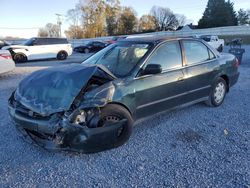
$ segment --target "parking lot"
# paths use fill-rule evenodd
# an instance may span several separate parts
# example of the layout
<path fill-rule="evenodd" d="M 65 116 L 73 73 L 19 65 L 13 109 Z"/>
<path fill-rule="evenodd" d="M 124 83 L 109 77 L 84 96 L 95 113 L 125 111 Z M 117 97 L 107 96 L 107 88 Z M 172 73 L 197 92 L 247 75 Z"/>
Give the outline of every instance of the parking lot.
<path fill-rule="evenodd" d="M 79 63 L 88 57 L 84 54 L 74 54 L 65 61 L 48 60 L 44 61 L 35 61 L 24 64 L 17 65 L 15 71 L 4 75 L 0 77 L 0 183 L 0 187 L 127 187 L 226 187 L 250 187 L 250 60 L 250 46 L 243 46 L 246 50 L 240 69 L 241 73 L 238 84 L 233 87 L 227 96 L 223 105 L 218 108 L 210 108 L 203 104 L 199 104 L 179 110 L 168 112 L 152 117 L 146 121 L 137 123 L 130 139 L 126 144 L 116 149 L 90 155 L 75 153 L 53 153 L 31 144 L 24 142 L 18 135 L 13 124 L 8 116 L 7 103 L 8 98 L 21 80 L 28 74 L 36 70 L 52 66 L 58 66 L 71 63 Z"/>

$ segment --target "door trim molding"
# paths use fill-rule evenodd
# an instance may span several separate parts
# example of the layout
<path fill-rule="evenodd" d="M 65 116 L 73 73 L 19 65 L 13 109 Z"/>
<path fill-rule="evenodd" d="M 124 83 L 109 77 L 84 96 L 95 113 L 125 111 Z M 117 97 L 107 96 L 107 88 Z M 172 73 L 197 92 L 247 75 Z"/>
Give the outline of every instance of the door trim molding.
<path fill-rule="evenodd" d="M 205 89 L 211 88 L 211 85 L 208 85 L 197 89 L 188 91 L 184 93 L 178 94 L 173 96 L 158 100 L 151 102 L 141 105 L 136 108 L 138 110 L 152 105 L 163 102 L 179 97 L 189 94 Z"/>

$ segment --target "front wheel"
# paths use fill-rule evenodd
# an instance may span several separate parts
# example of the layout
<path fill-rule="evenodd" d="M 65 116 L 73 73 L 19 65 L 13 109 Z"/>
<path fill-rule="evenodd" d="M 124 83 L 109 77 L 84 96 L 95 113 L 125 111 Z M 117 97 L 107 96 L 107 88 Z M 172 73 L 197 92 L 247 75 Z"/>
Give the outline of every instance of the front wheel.
<path fill-rule="evenodd" d="M 23 63 L 27 61 L 27 59 L 25 55 L 19 53 L 15 53 L 13 56 L 13 59 L 15 63 Z"/>
<path fill-rule="evenodd" d="M 67 58 L 68 54 L 66 53 L 67 52 L 61 51 L 57 54 L 57 59 L 60 60 L 65 60 Z"/>
<path fill-rule="evenodd" d="M 222 78 L 218 78 L 214 85 L 213 86 L 211 90 L 210 95 L 208 101 L 206 101 L 206 104 L 210 106 L 217 107 L 219 107 L 223 102 L 225 98 L 227 91 L 227 86 L 228 88 L 226 81 Z"/>
<path fill-rule="evenodd" d="M 108 105 L 101 109 L 101 119 L 99 123 L 99 127 L 106 126 L 104 125 L 108 126 L 108 124 L 116 123 L 122 120 L 127 120 L 127 124 L 123 127 L 116 133 L 117 137 L 117 141 L 118 142 L 114 143 L 114 147 L 117 147 L 123 145 L 129 138 L 132 132 L 133 126 L 133 119 L 127 109 L 126 109 L 120 105 L 114 104 L 108 104 Z"/>

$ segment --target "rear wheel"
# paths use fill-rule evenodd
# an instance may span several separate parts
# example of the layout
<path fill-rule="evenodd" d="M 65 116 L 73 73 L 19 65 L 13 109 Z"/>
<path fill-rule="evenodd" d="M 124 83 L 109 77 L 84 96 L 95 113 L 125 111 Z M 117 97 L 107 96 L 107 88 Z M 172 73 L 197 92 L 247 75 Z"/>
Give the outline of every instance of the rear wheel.
<path fill-rule="evenodd" d="M 216 107 L 220 106 L 223 102 L 225 98 L 227 91 L 227 86 L 228 88 L 226 81 L 222 78 L 218 78 L 214 85 L 213 86 L 210 93 L 209 100 L 205 102 L 207 103 L 206 104 L 210 106 Z"/>
<path fill-rule="evenodd" d="M 85 50 L 84 48 L 84 53 L 87 54 L 91 51 L 87 48 Z"/>
<path fill-rule="evenodd" d="M 118 138 L 116 143 L 113 145 L 116 147 L 123 145 L 129 138 L 132 132 L 133 126 L 133 120 L 129 112 L 123 107 L 119 105 L 115 104 L 108 104 L 108 105 L 101 109 L 101 116 L 99 124 L 100 128 L 101 127 L 106 125 L 107 127 L 109 123 L 115 123 L 120 121 L 121 120 L 125 119 L 127 120 L 127 124 L 119 130 L 118 129 L 117 136 Z"/>
<path fill-rule="evenodd" d="M 14 59 L 15 63 L 23 63 L 27 61 L 27 57 L 23 54 L 19 53 L 15 53 L 13 56 L 13 61 Z"/>
<path fill-rule="evenodd" d="M 65 60 L 67 58 L 68 54 L 66 53 L 67 52 L 61 51 L 57 54 L 57 59 L 60 60 Z"/>

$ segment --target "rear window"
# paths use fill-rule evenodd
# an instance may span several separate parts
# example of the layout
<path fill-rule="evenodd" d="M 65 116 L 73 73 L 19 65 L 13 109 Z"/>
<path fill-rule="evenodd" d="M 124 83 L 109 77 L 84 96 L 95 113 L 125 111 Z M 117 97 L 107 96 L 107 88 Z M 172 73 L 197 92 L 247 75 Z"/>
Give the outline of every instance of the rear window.
<path fill-rule="evenodd" d="M 210 59 L 210 55 L 207 47 L 202 43 L 198 41 L 193 41 L 189 40 L 191 41 L 183 41 L 183 44 L 188 65 L 191 65 L 199 63 L 206 61 Z"/>
<path fill-rule="evenodd" d="M 202 37 L 200 38 L 207 42 L 210 42 L 211 38 L 209 37 Z"/>

